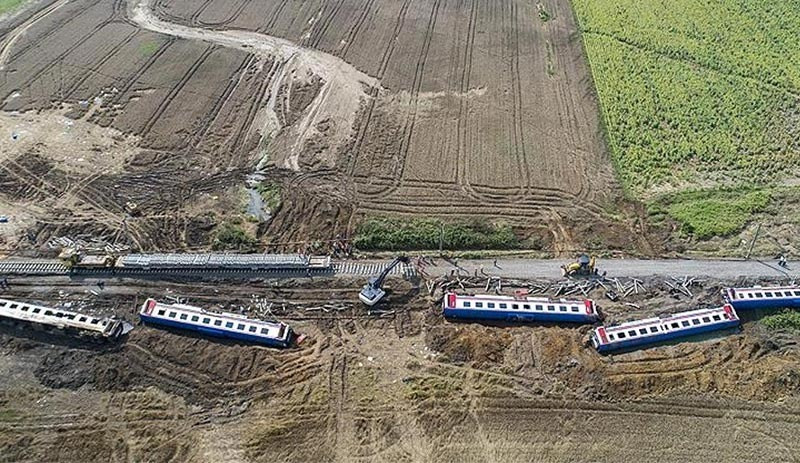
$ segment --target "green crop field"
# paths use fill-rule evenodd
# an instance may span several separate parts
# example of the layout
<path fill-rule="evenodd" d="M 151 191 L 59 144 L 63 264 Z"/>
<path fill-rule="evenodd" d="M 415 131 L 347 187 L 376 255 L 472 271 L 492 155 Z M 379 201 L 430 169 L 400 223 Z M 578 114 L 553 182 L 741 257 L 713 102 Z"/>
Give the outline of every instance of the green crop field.
<path fill-rule="evenodd" d="M 0 15 L 5 13 L 10 12 L 20 6 L 25 0 L 0 0 Z"/>
<path fill-rule="evenodd" d="M 800 172 L 800 0 L 573 0 L 599 98 L 611 151 L 620 178 L 629 195 L 638 199 L 648 200 L 688 188 L 714 188 L 744 184 L 766 187 L 780 183 Z"/>

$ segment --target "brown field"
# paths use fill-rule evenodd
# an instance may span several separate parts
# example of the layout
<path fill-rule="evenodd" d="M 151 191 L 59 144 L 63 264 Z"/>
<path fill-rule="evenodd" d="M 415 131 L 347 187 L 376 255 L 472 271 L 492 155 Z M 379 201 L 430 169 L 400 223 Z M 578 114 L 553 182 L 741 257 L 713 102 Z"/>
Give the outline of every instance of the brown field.
<path fill-rule="evenodd" d="M 110 281 L 97 298 L 86 292 L 94 282 L 52 278 L 15 281 L 8 296 L 52 303 L 67 302 L 134 320 L 131 309 L 147 295 L 166 293 L 185 295 L 194 303 L 224 307 L 253 306 L 255 302 L 273 302 L 272 311 L 309 337 L 299 348 L 284 351 L 220 342 L 139 326 L 121 347 L 89 347 L 70 340 L 1 328 L 0 347 L 0 461 L 211 461 L 516 462 L 623 461 L 703 462 L 707 461 L 794 462 L 800 451 L 795 435 L 800 429 L 798 335 L 765 332 L 756 321 L 746 321 L 743 331 L 723 337 L 604 357 L 582 344 L 589 328 L 533 327 L 492 327 L 444 322 L 431 300 L 414 295 L 408 283 L 390 280 L 393 315 L 383 318 L 366 316 L 354 295 L 361 280 L 335 279 L 315 282 L 251 282 L 250 286 Z M 678 310 L 690 301 L 672 299 L 665 291 L 653 290 L 645 298 L 661 312 Z M 606 303 L 602 308 L 611 320 L 647 316 L 621 304 Z M 719 287 L 710 285 L 697 293 L 694 304 L 716 301 Z M 346 309 L 327 313 L 305 311 L 304 306 L 331 302 Z"/>
<path fill-rule="evenodd" d="M 0 213 L 30 210 L 27 236 L 5 233 L 7 245 L 41 244 L 55 234 L 78 235 L 86 233 L 122 240 L 144 249 L 202 247 L 208 243 L 187 241 L 187 229 L 211 210 L 221 222 L 236 201 L 245 176 L 258 168 L 284 187 L 284 207 L 262 231 L 274 242 L 350 235 L 360 216 L 378 214 L 508 220 L 524 233 L 544 234 L 554 251 L 577 249 L 590 237 L 608 247 L 652 251 L 645 238 L 634 238 L 635 213 L 625 206 L 600 134 L 596 103 L 570 6 L 566 0 L 492 2 L 431 0 L 282 0 L 222 1 L 77 0 L 69 2 L 44 2 L 0 28 L 0 99 L 8 118 L 3 122 L 4 141 L 15 129 L 15 117 L 31 118 L 30 132 L 0 149 L 0 181 L 12 188 L 0 193 Z M 23 160 L 34 149 L 23 141 L 48 130 L 44 122 L 61 115 L 76 127 L 105 126 L 110 131 L 98 136 L 129 140 L 135 152 L 114 172 L 73 173 L 69 161 L 49 160 L 49 135 L 37 137 L 38 158 Z M 74 148 L 103 142 L 85 137 L 83 132 L 74 134 Z M 135 201 L 141 213 L 125 218 L 124 205 Z M 553 17 L 547 22 L 538 18 L 539 5 Z"/>

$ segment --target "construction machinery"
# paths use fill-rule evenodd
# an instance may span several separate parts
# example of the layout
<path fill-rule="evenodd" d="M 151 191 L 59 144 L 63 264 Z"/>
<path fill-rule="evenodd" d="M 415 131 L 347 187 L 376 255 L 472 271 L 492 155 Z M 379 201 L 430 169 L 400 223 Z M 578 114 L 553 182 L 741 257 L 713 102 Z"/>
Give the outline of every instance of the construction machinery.
<path fill-rule="evenodd" d="M 562 276 L 569 277 L 589 277 L 597 275 L 598 271 L 596 267 L 596 256 L 589 257 L 587 254 L 582 254 L 578 257 L 577 261 L 567 264 L 561 266 Z"/>
<path fill-rule="evenodd" d="M 370 277 L 367 284 L 362 289 L 359 295 L 359 299 L 366 305 L 371 307 L 378 303 L 386 294 L 382 287 L 383 282 L 387 275 L 399 264 L 408 262 L 408 258 L 404 256 L 398 256 L 376 277 Z"/>

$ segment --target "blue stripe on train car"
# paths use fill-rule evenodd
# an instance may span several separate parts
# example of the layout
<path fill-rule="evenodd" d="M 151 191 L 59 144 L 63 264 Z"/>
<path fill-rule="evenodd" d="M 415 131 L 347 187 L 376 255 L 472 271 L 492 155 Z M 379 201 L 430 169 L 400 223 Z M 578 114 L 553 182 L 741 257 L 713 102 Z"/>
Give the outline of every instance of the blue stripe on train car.
<path fill-rule="evenodd" d="M 737 311 L 741 309 L 749 310 L 758 309 L 796 308 L 800 308 L 800 298 L 772 298 L 768 299 L 733 299 L 728 301 Z"/>
<path fill-rule="evenodd" d="M 162 319 L 140 314 L 141 320 L 146 323 L 171 327 L 196 332 L 214 337 L 232 339 L 261 344 L 273 347 L 288 347 L 292 336 L 291 329 L 287 327 L 289 334 L 286 341 L 284 341 L 241 333 L 233 332 L 211 328 L 205 328 L 177 321 L 167 320 Z"/>
<path fill-rule="evenodd" d="M 486 310 L 443 308 L 444 317 L 473 320 L 489 320 L 515 322 L 558 322 L 581 323 L 593 323 L 597 321 L 597 317 L 592 315 L 576 313 L 560 313 L 508 311 L 496 310 Z"/>
<path fill-rule="evenodd" d="M 621 342 L 616 342 L 608 344 L 603 344 L 597 347 L 597 351 L 602 353 L 611 351 L 636 347 L 648 344 L 655 344 L 674 339 L 683 337 L 687 337 L 703 333 L 734 328 L 738 326 L 740 322 L 738 320 L 729 320 L 723 323 L 719 323 L 666 333 L 660 333 L 657 335 L 644 337 Z"/>

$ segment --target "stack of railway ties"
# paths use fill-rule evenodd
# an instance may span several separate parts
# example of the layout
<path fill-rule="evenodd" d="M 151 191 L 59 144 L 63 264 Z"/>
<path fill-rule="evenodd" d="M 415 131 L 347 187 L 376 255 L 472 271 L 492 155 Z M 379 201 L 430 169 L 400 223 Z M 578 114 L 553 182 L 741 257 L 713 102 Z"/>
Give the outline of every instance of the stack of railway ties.
<path fill-rule="evenodd" d="M 800 286 L 778 287 L 724 288 L 721 293 L 725 303 L 722 307 L 694 310 L 628 322 L 612 326 L 600 326 L 592 330 L 590 337 L 591 344 L 600 353 L 627 351 L 680 338 L 739 327 L 740 321 L 737 312 L 755 309 L 800 308 Z M 602 318 L 594 302 L 590 299 L 579 300 L 553 299 L 538 297 L 529 297 L 523 293 L 518 293 L 514 296 L 484 295 L 461 295 L 454 293 L 446 293 L 442 305 L 444 317 L 459 319 L 483 321 L 573 323 L 595 324 Z"/>

